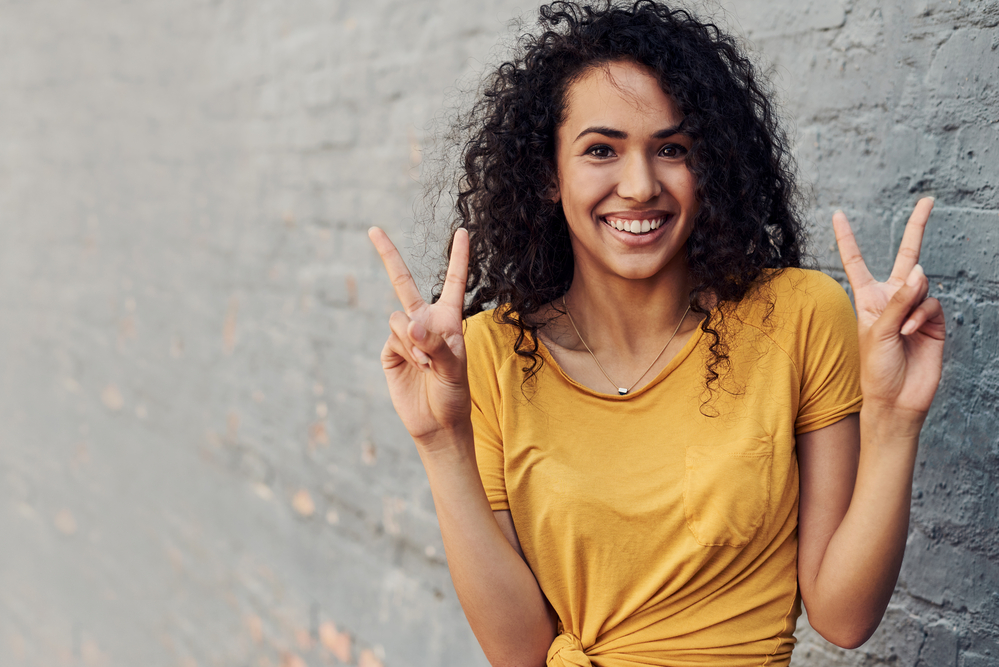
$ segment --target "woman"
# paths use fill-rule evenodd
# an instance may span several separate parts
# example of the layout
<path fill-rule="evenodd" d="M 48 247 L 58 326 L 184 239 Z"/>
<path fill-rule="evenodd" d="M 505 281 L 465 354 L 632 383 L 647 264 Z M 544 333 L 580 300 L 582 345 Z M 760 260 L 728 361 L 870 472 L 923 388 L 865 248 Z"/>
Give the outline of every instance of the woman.
<path fill-rule="evenodd" d="M 393 313 L 382 359 L 394 405 L 416 444 L 429 477 L 454 585 L 473 630 L 492 665 L 788 665 L 801 596 L 813 628 L 838 645 L 862 644 L 878 625 L 898 576 L 907 531 L 910 491 L 918 434 L 939 380 L 944 336 L 943 313 L 916 261 L 932 199 L 920 199 L 907 227 L 890 280 L 879 284 L 868 273 L 844 215 L 832 220 L 859 314 L 856 322 L 843 289 L 821 273 L 800 269 L 802 241 L 786 144 L 751 66 L 727 36 L 685 14 L 645 0 L 632 6 L 592 8 L 561 2 L 541 8 L 540 34 L 523 38 L 519 55 L 494 73 L 474 114 L 475 134 L 467 146 L 448 270 L 436 303 L 424 303 L 397 250 L 378 228 L 370 232 L 406 312 Z"/>

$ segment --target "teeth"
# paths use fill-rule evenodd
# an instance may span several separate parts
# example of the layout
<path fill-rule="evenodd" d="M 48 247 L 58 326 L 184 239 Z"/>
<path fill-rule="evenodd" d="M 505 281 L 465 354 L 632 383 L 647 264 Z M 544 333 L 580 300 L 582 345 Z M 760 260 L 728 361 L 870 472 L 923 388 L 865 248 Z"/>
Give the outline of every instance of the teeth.
<path fill-rule="evenodd" d="M 636 234 L 646 233 L 652 230 L 658 229 L 662 225 L 663 219 L 657 219 L 635 220 L 631 221 L 616 219 L 618 220 L 605 219 L 609 224 L 618 230 Z"/>

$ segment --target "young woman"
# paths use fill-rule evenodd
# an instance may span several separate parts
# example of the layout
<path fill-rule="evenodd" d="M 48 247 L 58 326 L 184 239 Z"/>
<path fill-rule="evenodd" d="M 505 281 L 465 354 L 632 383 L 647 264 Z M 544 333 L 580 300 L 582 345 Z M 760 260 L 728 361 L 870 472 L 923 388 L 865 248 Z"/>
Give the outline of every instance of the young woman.
<path fill-rule="evenodd" d="M 876 629 L 895 584 L 906 540 L 912 474 L 919 433 L 940 377 L 945 320 L 917 260 L 932 199 L 917 202 L 889 281 L 880 284 L 867 271 L 845 216 L 832 219 L 857 308 L 856 320 L 844 290 L 821 273 L 801 269 L 802 241 L 787 143 L 753 69 L 728 36 L 682 12 L 645 0 L 631 6 L 585 7 L 559 2 L 541 8 L 540 31 L 522 38 L 519 54 L 494 72 L 473 115 L 446 277 L 434 304 L 424 303 L 399 254 L 381 229 L 370 231 L 405 311 L 393 314 L 382 360 L 394 406 L 414 440 L 429 477 L 455 589 L 482 648 L 496 666 L 787 665 L 801 600 L 816 631 L 840 646 L 858 646 Z"/>

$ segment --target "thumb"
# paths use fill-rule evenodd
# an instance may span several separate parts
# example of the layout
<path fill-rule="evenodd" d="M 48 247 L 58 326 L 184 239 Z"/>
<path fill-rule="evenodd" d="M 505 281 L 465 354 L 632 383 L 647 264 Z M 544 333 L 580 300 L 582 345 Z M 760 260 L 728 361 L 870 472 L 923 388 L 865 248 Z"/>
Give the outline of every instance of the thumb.
<path fill-rule="evenodd" d="M 411 321 L 408 328 L 409 337 L 414 343 L 413 354 L 415 359 L 425 368 L 433 369 L 443 380 L 457 383 L 461 382 L 465 374 L 465 366 L 464 359 L 458 357 L 442 335 L 428 330 L 417 321 Z"/>
<path fill-rule="evenodd" d="M 878 320 L 878 327 L 882 336 L 893 337 L 899 334 L 902 327 L 912 311 L 925 299 L 928 293 L 929 283 L 921 266 L 917 264 L 912 269 L 906 279 L 905 284 L 900 287 L 892 297 Z"/>

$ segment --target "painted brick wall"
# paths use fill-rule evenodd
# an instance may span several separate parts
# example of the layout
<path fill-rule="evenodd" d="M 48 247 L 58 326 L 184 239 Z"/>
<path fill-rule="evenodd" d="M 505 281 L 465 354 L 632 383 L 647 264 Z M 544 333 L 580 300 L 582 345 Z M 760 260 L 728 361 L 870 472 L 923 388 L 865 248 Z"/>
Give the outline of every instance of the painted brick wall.
<path fill-rule="evenodd" d="M 432 120 L 497 52 L 511 18 L 533 10 L 533 3 L 375 0 L 367 2 L 184 0 L 162 3 L 0 0 L 0 578 L 0 665 L 147 666 L 485 665 L 450 586 L 427 484 L 417 457 L 391 409 L 377 359 L 394 299 L 363 230 L 376 223 L 420 253 L 411 231 Z M 771 63 L 796 135 L 802 176 L 814 185 L 814 252 L 822 267 L 841 278 L 827 220 L 838 206 L 850 215 L 872 266 L 886 274 L 908 210 L 919 193 L 938 198 L 923 261 L 948 314 L 950 330 L 944 383 L 926 428 L 917 471 L 911 541 L 898 590 L 877 637 L 856 652 L 840 651 L 804 628 L 795 663 L 820 666 L 873 665 L 982 667 L 999 663 L 999 439 L 999 349 L 999 2 L 732 0 L 719 19 L 748 36 L 763 60 Z"/>

